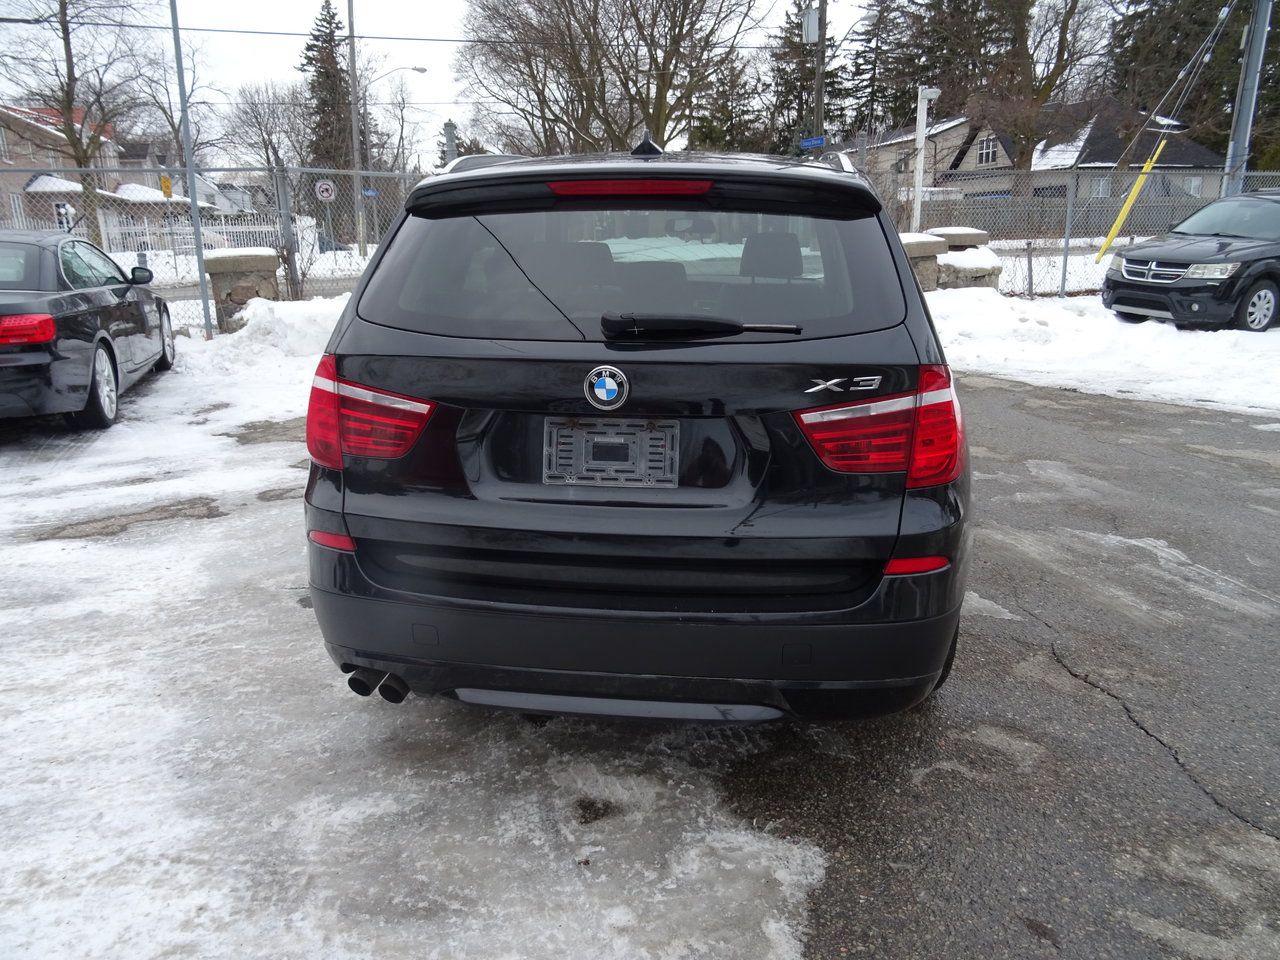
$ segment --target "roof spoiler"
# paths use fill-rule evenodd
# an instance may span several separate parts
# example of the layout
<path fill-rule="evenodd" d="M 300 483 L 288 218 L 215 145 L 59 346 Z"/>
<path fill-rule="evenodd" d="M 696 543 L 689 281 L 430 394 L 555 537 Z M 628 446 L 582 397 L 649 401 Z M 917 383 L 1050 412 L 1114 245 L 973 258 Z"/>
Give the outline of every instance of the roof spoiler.
<path fill-rule="evenodd" d="M 685 207 L 744 212 L 808 215 L 832 219 L 859 219 L 879 213 L 881 204 L 869 188 L 856 179 L 832 171 L 828 179 L 762 174 L 749 176 L 688 170 L 623 172 L 607 169 L 526 171 L 515 165 L 508 171 L 494 171 L 477 178 L 445 176 L 432 178 L 416 186 L 404 205 L 411 214 L 431 219 L 491 213 L 518 212 L 558 209 L 635 209 L 639 207 Z M 564 191 L 563 182 L 644 180 L 649 183 L 666 179 L 688 184 L 691 177 L 707 177 L 711 185 L 694 193 L 647 191 L 648 196 L 630 192 Z"/>

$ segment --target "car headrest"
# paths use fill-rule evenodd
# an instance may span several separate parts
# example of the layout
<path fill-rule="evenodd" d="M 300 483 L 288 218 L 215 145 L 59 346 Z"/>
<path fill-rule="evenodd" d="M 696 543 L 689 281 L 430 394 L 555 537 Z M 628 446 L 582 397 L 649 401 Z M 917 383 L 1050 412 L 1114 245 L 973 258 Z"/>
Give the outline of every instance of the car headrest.
<path fill-rule="evenodd" d="M 745 240 L 739 271 L 741 276 L 776 278 L 795 278 L 803 275 L 803 262 L 799 240 L 795 234 L 787 232 L 766 232 L 748 235 Z"/>

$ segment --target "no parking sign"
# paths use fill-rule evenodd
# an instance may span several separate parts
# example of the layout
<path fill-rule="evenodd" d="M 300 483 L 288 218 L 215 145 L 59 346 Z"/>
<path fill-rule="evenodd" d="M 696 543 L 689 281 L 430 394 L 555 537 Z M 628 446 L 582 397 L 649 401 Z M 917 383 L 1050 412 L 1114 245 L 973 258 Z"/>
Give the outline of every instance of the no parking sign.
<path fill-rule="evenodd" d="M 336 193 L 336 187 L 333 181 L 328 179 L 320 179 L 315 184 L 315 194 L 318 200 L 325 202 L 331 202 L 335 199 Z"/>

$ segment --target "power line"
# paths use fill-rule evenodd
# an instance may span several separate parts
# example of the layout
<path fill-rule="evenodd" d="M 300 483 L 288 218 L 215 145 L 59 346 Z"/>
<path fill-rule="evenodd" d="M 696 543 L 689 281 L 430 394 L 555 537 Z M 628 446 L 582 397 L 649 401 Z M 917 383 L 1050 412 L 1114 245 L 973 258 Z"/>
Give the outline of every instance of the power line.
<path fill-rule="evenodd" d="M 441 37 L 371 34 L 355 34 L 355 40 L 366 40 L 476 45 L 485 46 L 528 46 L 529 42 L 522 39 L 504 39 L 469 37 Z M 182 26 L 183 33 L 198 33 L 305 38 L 311 37 L 310 31 L 297 31 L 189 26 Z M 78 19 L 70 19 L 69 24 L 78 26 L 157 31 L 169 31 L 169 26 L 152 24 Z M 0 23 L 17 25 L 42 26 L 53 22 L 51 18 L 39 17 L 0 17 Z M 759 45 L 737 44 L 727 41 L 709 45 L 716 48 L 743 50 L 774 50 L 774 45 Z M 573 46 L 572 42 L 541 41 L 538 46 Z"/>

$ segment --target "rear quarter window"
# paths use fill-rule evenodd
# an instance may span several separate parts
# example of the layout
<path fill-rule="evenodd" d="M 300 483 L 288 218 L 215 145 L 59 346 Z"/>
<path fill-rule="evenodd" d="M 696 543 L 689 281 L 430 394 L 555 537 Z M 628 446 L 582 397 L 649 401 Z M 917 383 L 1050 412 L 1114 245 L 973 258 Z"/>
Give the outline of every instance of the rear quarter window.
<path fill-rule="evenodd" d="M 716 210 L 651 208 L 647 209 L 571 209 L 432 219 L 408 216 L 390 243 L 357 306 L 361 318 L 385 325 L 445 336 L 530 340 L 599 339 L 601 314 L 625 312 L 720 317 L 751 323 L 799 323 L 804 340 L 882 329 L 900 323 L 906 311 L 902 288 L 885 233 L 877 217 L 842 219 Z M 749 334 L 735 339 L 778 339 L 777 334 Z"/>
<path fill-rule="evenodd" d="M 36 245 L 0 241 L 0 290 L 37 290 L 39 283 L 39 266 L 40 250 Z"/>

